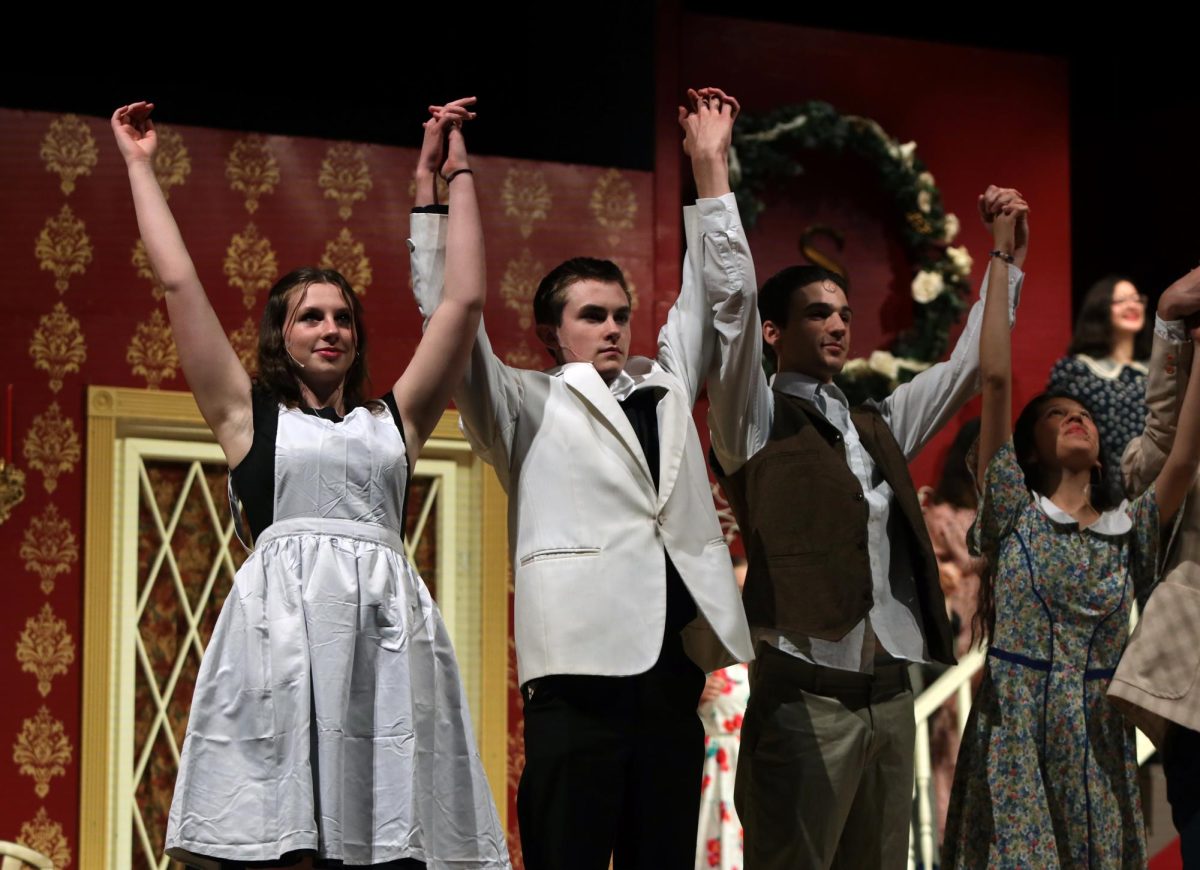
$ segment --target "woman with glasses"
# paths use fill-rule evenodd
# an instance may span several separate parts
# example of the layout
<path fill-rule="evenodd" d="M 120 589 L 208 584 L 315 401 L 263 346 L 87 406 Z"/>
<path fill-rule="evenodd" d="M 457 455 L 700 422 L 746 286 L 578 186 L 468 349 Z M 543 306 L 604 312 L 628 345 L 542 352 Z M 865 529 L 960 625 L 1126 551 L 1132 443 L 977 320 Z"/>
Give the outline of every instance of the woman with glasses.
<path fill-rule="evenodd" d="M 1153 326 L 1146 316 L 1147 297 L 1141 294 L 1129 279 L 1117 276 L 1108 276 L 1096 282 L 1088 291 L 1078 315 L 1068 355 L 1057 361 L 1050 374 L 1047 389 L 1067 392 L 1083 400 L 1093 411 L 1104 448 L 1102 460 L 1112 492 L 1108 494 L 1113 503 L 1120 501 L 1119 473 L 1121 457 L 1128 443 L 1142 431 L 1146 415 L 1145 396 L 1147 369 L 1145 362 L 1149 357 Z"/>

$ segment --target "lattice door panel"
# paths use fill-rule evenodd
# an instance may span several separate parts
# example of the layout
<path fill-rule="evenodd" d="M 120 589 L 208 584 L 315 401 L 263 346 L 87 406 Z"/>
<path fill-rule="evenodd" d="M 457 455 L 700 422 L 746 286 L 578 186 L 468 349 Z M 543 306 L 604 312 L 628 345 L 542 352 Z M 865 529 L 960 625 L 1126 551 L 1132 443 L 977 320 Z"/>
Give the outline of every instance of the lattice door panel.
<path fill-rule="evenodd" d="M 200 459 L 148 458 L 150 454 L 131 456 L 129 474 L 136 472 L 139 505 L 136 520 L 137 579 L 134 615 L 133 738 L 131 867 L 164 869 L 172 863 L 163 855 L 167 820 L 196 677 L 205 649 L 236 572 L 247 555 L 235 535 L 225 489 L 227 473 L 225 464 Z M 439 536 L 442 495 L 448 490 L 441 475 L 421 475 L 419 467 L 410 488 L 405 527 L 405 550 L 436 598 L 439 578 Z"/>

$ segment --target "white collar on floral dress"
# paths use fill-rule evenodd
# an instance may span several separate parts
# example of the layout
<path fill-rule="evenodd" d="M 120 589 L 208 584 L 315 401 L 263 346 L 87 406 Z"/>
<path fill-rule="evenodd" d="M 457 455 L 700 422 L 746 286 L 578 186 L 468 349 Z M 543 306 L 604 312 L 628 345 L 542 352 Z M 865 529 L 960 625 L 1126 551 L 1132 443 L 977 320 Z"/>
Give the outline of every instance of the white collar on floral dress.
<path fill-rule="evenodd" d="M 1104 511 L 1096 522 L 1088 526 L 1083 530 L 1107 536 L 1121 536 L 1127 534 L 1132 528 L 1132 522 L 1127 512 L 1128 500 L 1123 500 L 1116 508 Z M 1034 501 L 1038 508 L 1052 521 L 1059 524 L 1079 526 L 1078 520 L 1056 505 L 1047 497 L 1039 493 L 1034 493 Z"/>
<path fill-rule="evenodd" d="M 1126 363 L 1120 363 L 1111 357 L 1096 358 L 1089 355 L 1080 353 L 1075 357 L 1086 366 L 1098 377 L 1108 380 L 1116 379 L 1126 366 L 1142 375 L 1148 375 L 1148 367 L 1144 362 L 1136 360 Z"/>

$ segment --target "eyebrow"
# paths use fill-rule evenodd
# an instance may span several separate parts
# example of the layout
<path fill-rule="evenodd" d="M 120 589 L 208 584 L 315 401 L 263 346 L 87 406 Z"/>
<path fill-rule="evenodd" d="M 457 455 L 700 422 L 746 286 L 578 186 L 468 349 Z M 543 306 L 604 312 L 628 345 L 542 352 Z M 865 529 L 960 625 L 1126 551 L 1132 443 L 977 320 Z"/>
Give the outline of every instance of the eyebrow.
<path fill-rule="evenodd" d="M 827 316 L 836 311 L 844 316 L 853 314 L 853 310 L 849 305 L 843 306 L 839 309 L 828 303 L 820 302 L 813 302 L 806 305 L 802 312 L 805 314 L 812 314 L 823 313 Z"/>
<path fill-rule="evenodd" d="M 609 309 L 602 305 L 592 304 L 581 306 L 580 311 L 581 316 L 608 315 Z M 628 314 L 631 312 L 631 306 L 625 305 L 612 311 L 615 315 Z"/>

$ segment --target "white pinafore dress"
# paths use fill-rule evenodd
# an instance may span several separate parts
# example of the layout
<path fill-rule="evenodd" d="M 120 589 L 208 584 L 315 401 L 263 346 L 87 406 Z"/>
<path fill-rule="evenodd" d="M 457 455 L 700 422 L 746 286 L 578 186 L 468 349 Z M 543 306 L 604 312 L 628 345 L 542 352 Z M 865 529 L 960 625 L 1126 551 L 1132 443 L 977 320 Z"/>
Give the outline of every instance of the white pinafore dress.
<path fill-rule="evenodd" d="M 404 554 L 401 535 L 408 466 L 404 442 L 392 415 L 360 407 L 338 422 L 280 406 L 275 444 L 273 520 L 236 576 L 199 671 L 168 825 L 167 846 L 171 856 L 186 860 L 189 854 L 239 861 L 265 861 L 295 850 L 314 850 L 319 857 L 361 866 L 412 857 L 431 868 L 510 868 L 505 839 L 478 753 L 451 642 L 428 590 Z"/>

